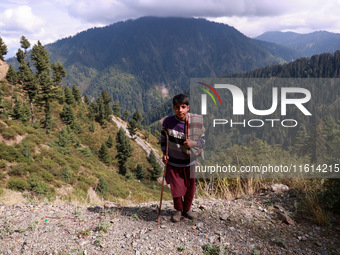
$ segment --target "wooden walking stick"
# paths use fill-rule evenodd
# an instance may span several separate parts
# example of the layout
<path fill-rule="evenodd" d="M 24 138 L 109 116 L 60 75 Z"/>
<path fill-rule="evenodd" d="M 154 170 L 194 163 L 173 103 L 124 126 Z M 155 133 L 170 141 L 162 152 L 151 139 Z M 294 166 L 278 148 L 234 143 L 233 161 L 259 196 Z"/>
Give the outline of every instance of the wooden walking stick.
<path fill-rule="evenodd" d="M 157 222 L 160 223 L 160 217 L 162 202 L 163 194 L 164 182 L 166 173 L 167 163 L 166 161 L 164 164 L 164 170 L 162 182 L 161 193 L 160 200 L 160 204 L 158 213 Z M 167 131 L 165 131 L 166 139 L 166 157 L 168 157 L 168 135 Z"/>

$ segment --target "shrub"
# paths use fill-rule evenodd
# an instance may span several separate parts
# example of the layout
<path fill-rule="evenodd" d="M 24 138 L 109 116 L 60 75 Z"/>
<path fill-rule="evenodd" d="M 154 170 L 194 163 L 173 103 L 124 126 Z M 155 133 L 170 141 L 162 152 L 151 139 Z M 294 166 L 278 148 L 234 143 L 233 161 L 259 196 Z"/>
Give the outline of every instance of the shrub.
<path fill-rule="evenodd" d="M 151 178 L 154 180 L 161 176 L 162 172 L 162 169 L 157 161 L 156 157 L 153 151 L 151 151 L 149 155 L 148 160 L 152 166 L 152 169 L 150 169 L 151 174 Z"/>
<path fill-rule="evenodd" d="M 23 142 L 21 151 L 23 156 L 27 159 L 30 160 L 31 160 L 32 156 L 32 147 L 27 142 Z"/>
<path fill-rule="evenodd" d="M 15 138 L 17 134 L 13 129 L 9 128 L 4 128 L 2 131 L 2 135 L 4 139 L 9 140 L 13 139 Z"/>
<path fill-rule="evenodd" d="M 81 148 L 76 149 L 84 155 L 84 156 L 89 157 L 93 154 L 92 153 L 91 150 L 87 147 L 79 147 Z"/>
<path fill-rule="evenodd" d="M 26 164 L 19 164 L 14 166 L 13 166 L 9 172 L 7 173 L 11 176 L 22 176 L 26 174 L 27 173 L 29 168 L 28 167 Z"/>
<path fill-rule="evenodd" d="M 4 159 L 10 162 L 17 161 L 17 162 L 24 161 L 24 158 L 20 152 L 12 146 L 7 146 L 6 144 L 2 143 L 0 143 L 0 159 Z"/>
<path fill-rule="evenodd" d="M 111 157 L 107 146 L 106 143 L 103 143 L 98 153 L 98 156 L 101 161 L 107 165 L 110 165 L 111 161 Z"/>
<path fill-rule="evenodd" d="M 0 180 L 2 180 L 6 178 L 6 174 L 0 171 Z"/>
<path fill-rule="evenodd" d="M 136 177 L 138 180 L 142 180 L 145 176 L 145 172 L 146 173 L 142 166 L 139 164 L 137 164 L 137 166 L 135 170 Z"/>
<path fill-rule="evenodd" d="M 98 186 L 97 184 L 96 190 L 99 194 L 104 195 L 106 195 L 108 191 L 109 188 L 108 183 L 108 179 L 102 176 L 99 179 Z"/>
<path fill-rule="evenodd" d="M 89 130 L 92 134 L 95 130 L 95 127 L 94 122 L 92 122 L 89 128 Z"/>
<path fill-rule="evenodd" d="M 28 188 L 28 184 L 27 183 L 24 179 L 17 177 L 11 177 L 8 182 L 7 187 L 10 189 L 19 191 L 23 191 L 27 189 Z"/>
<path fill-rule="evenodd" d="M 0 169 L 1 169 L 4 168 L 2 169 L 6 168 L 6 162 L 2 160 L 0 160 Z"/>
<path fill-rule="evenodd" d="M 44 170 L 41 166 L 36 163 L 34 163 L 30 166 L 29 171 L 31 173 L 35 173 L 39 175 L 41 175 L 42 172 L 44 172 Z"/>
<path fill-rule="evenodd" d="M 82 190 L 86 195 L 89 188 L 89 185 L 87 183 L 80 181 L 78 181 L 76 188 L 77 189 Z"/>
<path fill-rule="evenodd" d="M 44 196 L 48 198 L 50 198 L 54 197 L 55 193 L 54 189 L 49 188 L 48 184 L 44 182 L 41 178 L 34 173 L 29 177 L 28 181 L 29 189 L 34 192 L 38 195 Z"/>
<path fill-rule="evenodd" d="M 130 171 L 128 170 L 125 175 L 126 180 L 127 179 L 131 179 L 129 180 L 134 179 L 135 179 L 135 175 Z"/>
<path fill-rule="evenodd" d="M 17 125 L 13 124 L 8 128 L 12 130 L 17 134 L 22 135 L 24 135 L 26 133 L 24 129 L 21 127 Z"/>
<path fill-rule="evenodd" d="M 58 167 L 58 164 L 50 158 L 45 158 L 41 163 L 41 167 L 42 167 L 47 170 L 49 171 L 53 169 Z"/>
<path fill-rule="evenodd" d="M 61 175 L 61 180 L 62 180 L 67 183 L 68 182 L 71 180 L 73 173 L 69 165 L 65 166 L 62 170 Z"/>
<path fill-rule="evenodd" d="M 47 171 L 43 171 L 42 176 L 43 180 L 48 182 L 52 182 L 54 179 L 54 175 L 51 173 Z"/>

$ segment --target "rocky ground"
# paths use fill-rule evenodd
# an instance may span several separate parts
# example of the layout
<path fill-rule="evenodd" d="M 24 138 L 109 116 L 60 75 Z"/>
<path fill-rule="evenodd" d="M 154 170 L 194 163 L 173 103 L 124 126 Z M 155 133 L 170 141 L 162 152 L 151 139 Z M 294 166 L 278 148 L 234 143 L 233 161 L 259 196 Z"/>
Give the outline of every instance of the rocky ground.
<path fill-rule="evenodd" d="M 102 206 L 81 207 L 66 203 L 60 205 L 48 203 L 26 204 L 0 205 L 0 254 L 300 254 L 340 254 L 340 230 L 339 219 L 336 215 L 331 216 L 331 225 L 327 227 L 321 227 L 297 213 L 292 197 L 287 192 L 283 195 L 270 192 L 256 196 L 246 197 L 230 201 L 210 198 L 206 199 L 195 199 L 193 206 L 199 217 L 194 221 L 183 219 L 178 223 L 171 223 L 170 218 L 173 211 L 171 201 L 164 201 L 160 225 L 156 222 L 158 207 L 158 202 L 124 206 L 112 203 L 107 203 Z"/>

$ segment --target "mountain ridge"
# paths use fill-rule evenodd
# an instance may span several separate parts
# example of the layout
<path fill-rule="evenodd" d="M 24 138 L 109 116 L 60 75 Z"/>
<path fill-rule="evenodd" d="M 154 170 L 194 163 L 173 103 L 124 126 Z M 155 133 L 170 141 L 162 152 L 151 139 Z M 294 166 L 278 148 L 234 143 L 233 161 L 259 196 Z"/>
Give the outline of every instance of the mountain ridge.
<path fill-rule="evenodd" d="M 301 54 L 306 57 L 310 57 L 317 54 L 326 53 L 326 52 L 331 53 L 337 50 L 340 50 L 340 34 L 326 31 L 316 31 L 311 33 L 305 34 L 301 34 L 292 32 L 268 31 L 254 38 L 256 39 L 269 42 L 274 43 L 293 49 Z"/>
<path fill-rule="evenodd" d="M 52 44 L 46 45 L 52 62 L 61 62 L 69 75 L 63 81 L 70 86 L 76 84 L 83 93 L 93 98 L 98 97 L 103 89 L 107 90 L 112 95 L 113 100 L 123 104 L 131 112 L 137 109 L 148 112 L 164 101 L 161 92 L 157 87 L 166 87 L 170 96 L 187 88 L 191 77 L 210 77 L 220 76 L 226 73 L 246 71 L 264 66 L 291 61 L 299 56 L 296 52 L 285 49 L 272 43 L 269 47 L 244 35 L 231 26 L 202 19 L 186 18 L 166 18 L 145 17 L 137 19 L 119 22 L 105 27 L 88 29 L 72 37 L 62 39 Z"/>

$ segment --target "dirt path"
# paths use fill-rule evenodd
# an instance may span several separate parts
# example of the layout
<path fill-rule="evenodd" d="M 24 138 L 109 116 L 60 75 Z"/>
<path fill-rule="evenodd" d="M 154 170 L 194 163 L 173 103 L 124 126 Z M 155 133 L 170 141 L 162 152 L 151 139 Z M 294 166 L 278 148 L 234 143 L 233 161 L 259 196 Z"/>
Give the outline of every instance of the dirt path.
<path fill-rule="evenodd" d="M 163 202 L 162 219 L 161 224 L 156 223 L 158 202 L 124 206 L 112 203 L 108 203 L 101 207 L 97 206 L 79 207 L 67 203 L 59 205 L 46 203 L 36 204 L 28 204 L 0 205 L 0 254 L 150 254 L 322 254 L 340 254 L 340 226 L 335 224 L 339 218 L 332 218 L 332 225 L 328 227 L 320 227 L 309 221 L 299 219 L 295 214 L 289 196 L 281 196 L 271 193 L 229 201 L 210 198 L 206 199 L 195 199 L 192 209 L 199 214 L 198 220 L 192 221 L 184 219 L 178 223 L 172 223 L 170 219 L 172 211 L 172 202 L 167 201 Z M 293 222 L 284 223 L 282 218 L 278 216 L 281 210 L 283 214 L 291 215 Z"/>
<path fill-rule="evenodd" d="M 126 133 L 127 136 L 131 139 L 132 139 L 128 130 L 125 123 L 123 123 L 120 119 L 113 116 L 112 119 L 117 125 L 119 130 L 120 127 L 122 127 Z M 143 150 L 146 151 L 147 155 L 149 155 L 151 151 L 151 148 L 141 139 L 137 136 L 135 138 L 135 142 L 142 147 Z M 156 158 L 161 167 L 164 168 L 164 164 L 159 156 L 156 151 L 154 151 Z"/>

